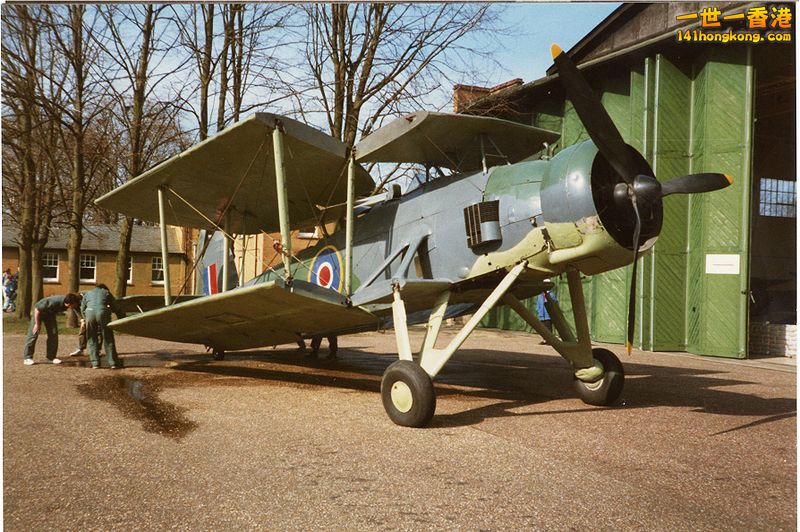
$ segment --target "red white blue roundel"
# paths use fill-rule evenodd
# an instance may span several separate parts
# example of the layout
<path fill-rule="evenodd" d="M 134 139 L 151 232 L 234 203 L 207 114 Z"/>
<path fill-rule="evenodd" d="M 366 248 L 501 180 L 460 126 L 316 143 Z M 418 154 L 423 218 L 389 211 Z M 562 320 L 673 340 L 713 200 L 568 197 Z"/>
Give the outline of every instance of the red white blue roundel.
<path fill-rule="evenodd" d="M 311 263 L 308 281 L 324 288 L 340 291 L 342 284 L 342 276 L 343 270 L 341 258 L 337 249 L 332 246 L 326 246 L 317 253 Z"/>

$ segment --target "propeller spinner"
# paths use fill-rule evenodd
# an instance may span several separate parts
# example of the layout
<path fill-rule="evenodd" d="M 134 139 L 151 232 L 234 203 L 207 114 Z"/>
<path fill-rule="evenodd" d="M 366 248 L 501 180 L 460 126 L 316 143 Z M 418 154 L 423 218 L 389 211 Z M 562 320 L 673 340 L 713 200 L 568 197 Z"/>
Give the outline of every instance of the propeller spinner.
<path fill-rule="evenodd" d="M 614 201 L 622 208 L 630 202 L 634 212 L 633 251 L 633 267 L 629 297 L 626 347 L 629 355 L 632 348 L 635 321 L 636 285 L 636 273 L 643 216 L 660 210 L 660 203 L 664 197 L 674 194 L 689 194 L 715 191 L 731 185 L 733 181 L 731 176 L 717 173 L 701 173 L 687 175 L 662 184 L 656 178 L 654 173 L 641 154 L 627 145 L 599 99 L 573 61 L 559 46 L 554 44 L 551 49 L 554 62 L 566 94 L 595 145 L 621 179 L 614 187 L 613 194 Z"/>

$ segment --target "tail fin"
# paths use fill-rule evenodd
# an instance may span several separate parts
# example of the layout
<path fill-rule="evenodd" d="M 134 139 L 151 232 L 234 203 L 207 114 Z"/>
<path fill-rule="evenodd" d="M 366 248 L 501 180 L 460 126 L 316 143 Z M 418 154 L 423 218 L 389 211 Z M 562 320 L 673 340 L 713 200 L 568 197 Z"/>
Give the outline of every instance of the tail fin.
<path fill-rule="evenodd" d="M 203 254 L 198 264 L 197 270 L 198 274 L 195 293 L 209 295 L 221 292 L 223 287 L 224 233 L 217 231 L 209 235 L 205 230 L 201 230 L 198 239 L 198 252 Z M 238 276 L 232 252 L 228 258 L 228 289 L 238 287 Z"/>

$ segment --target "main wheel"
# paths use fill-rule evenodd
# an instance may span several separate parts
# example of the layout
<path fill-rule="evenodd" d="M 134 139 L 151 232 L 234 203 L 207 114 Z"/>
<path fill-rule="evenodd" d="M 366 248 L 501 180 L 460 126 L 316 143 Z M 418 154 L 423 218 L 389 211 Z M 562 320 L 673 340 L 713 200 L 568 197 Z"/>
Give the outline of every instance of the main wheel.
<path fill-rule="evenodd" d="M 224 360 L 225 355 L 225 351 L 220 349 L 214 349 L 212 353 L 212 358 L 215 360 Z"/>
<path fill-rule="evenodd" d="M 390 365 L 384 373 L 381 384 L 381 394 L 384 407 L 390 419 L 396 424 L 409 427 L 422 427 L 428 424 L 434 414 L 436 405 L 436 398 L 431 379 L 425 371 L 416 363 L 406 360 L 400 360 Z"/>
<path fill-rule="evenodd" d="M 602 365 L 604 372 L 602 378 L 594 382 L 585 382 L 575 378 L 574 385 L 579 396 L 585 403 L 600 406 L 607 406 L 612 404 L 620 397 L 624 384 L 624 371 L 621 362 L 611 351 L 601 348 L 592 348 L 593 358 Z"/>

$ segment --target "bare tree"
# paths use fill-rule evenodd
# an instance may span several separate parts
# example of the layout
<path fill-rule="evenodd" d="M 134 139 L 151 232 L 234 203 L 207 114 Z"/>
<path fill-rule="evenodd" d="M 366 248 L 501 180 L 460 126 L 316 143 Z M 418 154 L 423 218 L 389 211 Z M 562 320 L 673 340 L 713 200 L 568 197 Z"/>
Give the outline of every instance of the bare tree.
<path fill-rule="evenodd" d="M 285 85 L 279 82 L 278 71 L 288 65 L 277 58 L 276 50 L 287 47 L 293 34 L 287 30 L 297 7 L 270 3 L 257 4 L 226 4 L 215 7 L 211 4 L 180 6 L 175 8 L 175 22 L 179 32 L 181 45 L 191 58 L 195 68 L 196 82 L 195 90 L 181 103 L 185 111 L 195 116 L 198 126 L 198 139 L 203 140 L 212 133 L 211 115 L 216 114 L 215 126 L 217 131 L 238 120 L 242 113 L 288 98 Z"/>
<path fill-rule="evenodd" d="M 349 146 L 354 145 L 358 134 L 366 135 L 387 116 L 425 106 L 427 99 L 446 81 L 452 81 L 460 74 L 459 65 L 466 66 L 464 56 L 488 55 L 490 51 L 470 48 L 465 37 L 494 29 L 497 21 L 492 5 L 466 3 L 430 4 L 333 4 L 310 4 L 305 7 L 307 32 L 306 61 L 310 74 L 310 79 L 298 80 L 302 90 L 297 93 L 301 111 L 305 114 L 322 111 L 331 134 Z M 321 102 L 321 108 L 314 105 L 314 100 Z"/>
<path fill-rule="evenodd" d="M 216 36 L 214 28 L 215 22 L 215 4 L 208 4 L 179 6 L 174 9 L 174 20 L 178 30 L 181 45 L 187 50 L 196 67 L 198 80 L 199 106 L 197 110 L 186 99 L 183 103 L 184 110 L 194 114 L 197 120 L 199 140 L 203 140 L 208 137 L 209 127 L 209 94 L 218 58 L 214 52 L 214 44 Z"/>
<path fill-rule="evenodd" d="M 86 155 L 87 149 L 87 133 L 96 117 L 105 111 L 102 104 L 106 102 L 96 75 L 101 70 L 99 63 L 99 49 L 93 44 L 98 41 L 97 30 L 97 7 L 87 12 L 87 6 L 81 4 L 63 6 L 45 6 L 48 35 L 51 39 L 51 46 L 55 53 L 53 63 L 55 67 L 48 79 L 49 83 L 60 83 L 62 92 L 68 96 L 65 100 L 47 99 L 42 101 L 51 117 L 60 121 L 63 145 L 68 149 L 71 172 L 68 184 L 68 219 L 69 237 L 67 249 L 68 267 L 68 292 L 78 292 L 80 285 L 80 255 L 83 237 L 84 217 L 87 205 L 91 200 L 86 193 L 89 183 Z M 77 312 L 68 312 L 68 325 L 77 327 Z M 48 77 L 47 72 L 43 72 L 43 77 Z"/>
<path fill-rule="evenodd" d="M 279 74 L 284 70 L 294 68 L 292 62 L 285 57 L 279 57 L 279 50 L 296 48 L 298 43 L 293 41 L 299 21 L 294 16 L 297 7 L 266 3 L 262 4 L 232 4 L 231 15 L 230 39 L 227 69 L 231 78 L 225 87 L 226 96 L 227 108 L 222 126 L 238 121 L 243 113 L 290 99 L 295 89 L 281 84 Z"/>
<path fill-rule="evenodd" d="M 174 118 L 179 110 L 168 101 L 158 102 L 155 93 L 160 84 L 181 70 L 183 63 L 174 64 L 167 60 L 175 45 L 175 41 L 163 42 L 156 37 L 167 20 L 164 16 L 168 6 L 146 5 L 106 6 L 102 9 L 102 15 L 111 36 L 108 46 L 104 48 L 105 54 L 118 66 L 119 78 L 107 79 L 108 87 L 115 97 L 115 116 L 122 132 L 122 139 L 127 142 L 125 149 L 126 155 L 119 159 L 123 172 L 122 180 L 126 181 L 139 175 L 154 162 L 154 156 L 161 154 L 161 148 L 174 142 L 181 133 Z M 127 288 L 127 271 L 134 220 L 129 217 L 124 217 L 120 227 L 120 244 L 117 253 L 115 291 L 118 297 L 125 296 Z M 207 7 L 213 11 L 213 4 Z"/>
<path fill-rule="evenodd" d="M 34 148 L 34 131 L 39 121 L 37 82 L 39 71 L 39 52 L 41 25 L 37 16 L 26 5 L 16 5 L 9 8 L 3 20 L 3 90 L 5 95 L 3 110 L 4 137 L 3 152 L 9 156 L 4 164 L 4 200 L 8 200 L 10 195 L 17 199 L 10 204 L 18 207 L 8 209 L 10 214 L 19 227 L 18 247 L 19 251 L 19 276 L 17 306 L 17 317 L 29 318 L 32 304 L 33 245 L 36 238 L 35 230 L 37 189 L 37 179 Z"/>
<path fill-rule="evenodd" d="M 225 109 L 226 98 L 228 91 L 228 70 L 230 59 L 228 56 L 230 51 L 234 45 L 234 24 L 236 20 L 236 12 L 244 8 L 243 6 L 235 4 L 222 4 L 222 18 L 224 33 L 222 49 L 219 56 L 219 83 L 217 113 L 217 131 L 221 131 L 225 126 Z"/>

